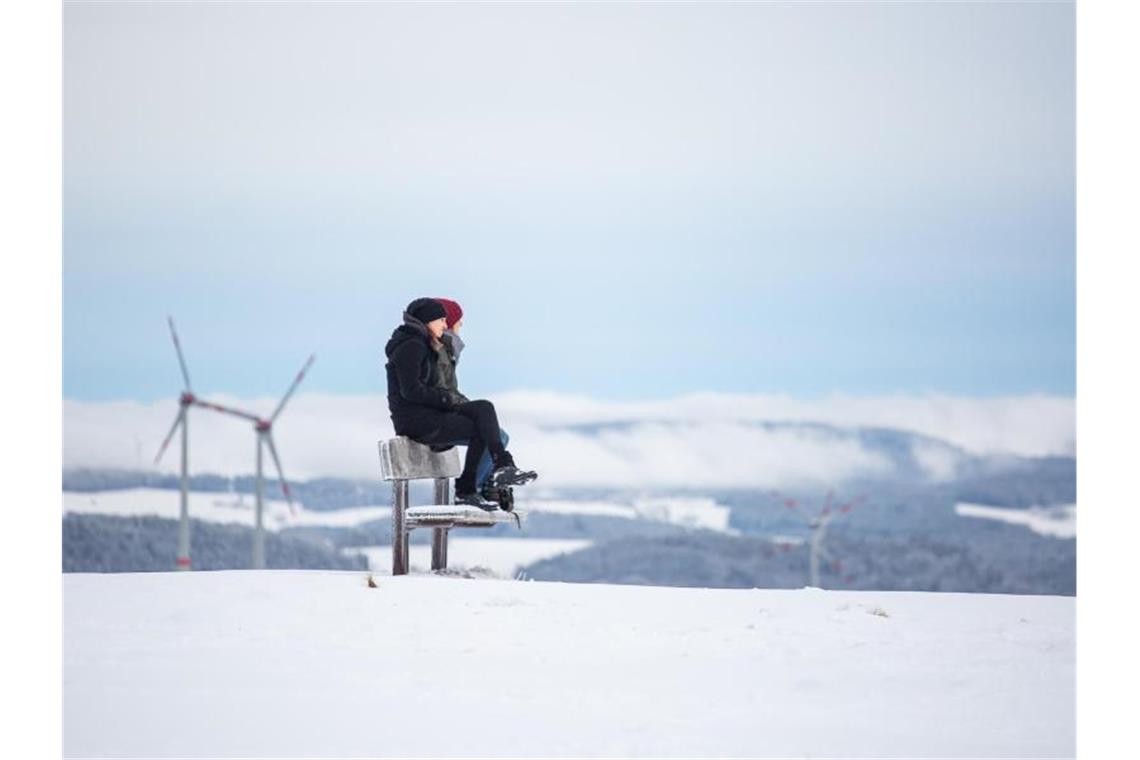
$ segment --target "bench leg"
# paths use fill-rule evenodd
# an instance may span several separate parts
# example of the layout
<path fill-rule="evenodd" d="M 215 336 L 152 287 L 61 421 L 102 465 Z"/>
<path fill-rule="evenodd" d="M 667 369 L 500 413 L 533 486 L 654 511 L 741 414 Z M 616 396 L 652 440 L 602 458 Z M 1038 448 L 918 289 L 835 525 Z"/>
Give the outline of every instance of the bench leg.
<path fill-rule="evenodd" d="M 446 570 L 447 566 L 448 528 L 434 528 L 432 542 L 432 571 Z"/>
<path fill-rule="evenodd" d="M 410 530 L 405 529 L 403 537 L 403 550 L 402 554 L 403 562 L 403 569 L 402 574 L 407 574 L 410 570 Z"/>
<path fill-rule="evenodd" d="M 393 484 L 392 531 L 392 575 L 402 575 L 408 573 L 408 553 L 409 549 L 408 532 L 406 522 L 406 511 L 408 504 L 408 480 L 394 480 Z"/>
<path fill-rule="evenodd" d="M 447 564 L 448 528 L 434 528 L 433 532 L 432 547 L 432 571 L 446 570 Z M 445 505 L 451 503 L 450 490 L 450 480 L 446 478 L 435 478 L 434 483 L 434 504 Z"/>

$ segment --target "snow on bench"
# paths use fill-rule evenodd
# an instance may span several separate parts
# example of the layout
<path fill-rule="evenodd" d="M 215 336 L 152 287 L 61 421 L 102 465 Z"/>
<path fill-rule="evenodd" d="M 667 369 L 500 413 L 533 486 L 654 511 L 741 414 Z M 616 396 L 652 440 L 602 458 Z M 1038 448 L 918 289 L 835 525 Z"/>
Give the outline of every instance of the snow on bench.
<path fill-rule="evenodd" d="M 490 512 L 474 507 L 442 504 L 406 508 L 406 521 L 409 526 L 466 527 L 488 527 L 503 522 L 515 522 L 515 518 L 508 512 Z"/>
<path fill-rule="evenodd" d="M 451 478 L 459 475 L 462 469 L 457 452 L 453 447 L 440 453 L 403 435 L 379 442 L 382 479 L 393 482 L 392 537 L 393 576 L 407 574 L 409 567 L 409 534 L 415 527 L 429 527 L 433 529 L 432 548 L 432 571 L 446 570 L 448 533 L 454 527 L 491 527 L 502 522 L 512 522 L 522 527 L 518 513 L 488 512 L 478 508 L 451 504 Z M 434 505 L 408 506 L 409 480 L 434 479 Z"/>

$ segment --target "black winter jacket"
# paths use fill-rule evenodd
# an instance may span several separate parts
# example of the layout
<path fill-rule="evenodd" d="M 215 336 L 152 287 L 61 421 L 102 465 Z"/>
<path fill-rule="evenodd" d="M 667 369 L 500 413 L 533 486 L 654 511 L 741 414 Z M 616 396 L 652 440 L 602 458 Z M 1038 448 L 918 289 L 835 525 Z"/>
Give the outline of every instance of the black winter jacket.
<path fill-rule="evenodd" d="M 440 415 L 452 409 L 455 401 L 449 390 L 440 386 L 437 351 L 432 347 L 429 333 L 423 323 L 405 312 L 404 323 L 395 329 L 385 348 L 389 407 L 396 434 L 411 435 L 428 427 L 434 427 L 433 422 Z"/>

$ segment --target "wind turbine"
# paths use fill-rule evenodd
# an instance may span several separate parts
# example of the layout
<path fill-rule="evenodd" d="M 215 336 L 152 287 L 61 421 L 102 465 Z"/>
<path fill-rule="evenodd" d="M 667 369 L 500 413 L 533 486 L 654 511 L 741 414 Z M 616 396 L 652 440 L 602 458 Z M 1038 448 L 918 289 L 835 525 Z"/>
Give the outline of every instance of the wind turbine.
<path fill-rule="evenodd" d="M 161 445 L 155 458 L 155 465 L 159 462 L 176 431 L 181 430 L 180 508 L 180 513 L 176 569 L 181 570 L 191 569 L 188 505 L 188 411 L 191 405 L 241 417 L 255 422 L 259 419 L 255 415 L 199 398 L 193 393 L 186 363 L 172 317 L 168 316 L 168 322 L 184 382 L 184 388 L 179 398 L 179 411 L 171 428 Z"/>
<path fill-rule="evenodd" d="M 168 323 L 184 382 L 184 388 L 179 398 L 179 410 L 174 422 L 156 454 L 154 462 L 158 464 L 175 433 L 180 429 L 181 433 L 180 504 L 180 514 L 176 566 L 177 570 L 189 570 L 191 566 L 190 555 L 190 536 L 188 510 L 188 413 L 190 406 L 195 406 L 233 413 L 244 414 L 198 398 L 193 392 L 186 363 L 172 317 L 168 316 Z"/>
<path fill-rule="evenodd" d="M 829 560 L 834 571 L 839 572 L 843 565 L 829 553 L 824 546 L 824 540 L 827 528 L 832 520 L 838 516 L 850 512 L 854 507 L 867 499 L 866 495 L 861 495 L 833 509 L 833 491 L 829 490 L 822 508 L 817 514 L 809 516 L 798 510 L 799 504 L 798 500 L 781 496 L 777 492 L 776 496 L 781 499 L 786 507 L 811 529 L 809 570 L 810 576 L 809 584 L 813 587 L 820 588 L 819 567 L 821 559 Z"/>
<path fill-rule="evenodd" d="M 252 568 L 264 570 L 265 564 L 264 528 L 263 515 L 264 484 L 263 467 L 263 450 L 267 447 L 274 462 L 279 478 L 280 485 L 288 503 L 291 513 L 296 513 L 291 495 L 272 436 L 272 427 L 315 359 L 315 354 L 310 356 L 268 419 L 262 418 L 244 411 L 214 406 L 217 410 L 243 417 L 253 422 L 256 435 L 256 471 L 255 526 L 252 556 Z"/>
<path fill-rule="evenodd" d="M 171 428 L 161 445 L 154 460 L 157 465 L 176 431 L 181 428 L 180 512 L 176 566 L 177 570 L 190 570 L 190 544 L 188 510 L 188 408 L 196 403 L 196 398 L 193 394 L 186 364 L 172 317 L 168 316 L 168 322 L 184 382 L 184 388 L 179 398 L 179 411 Z"/>

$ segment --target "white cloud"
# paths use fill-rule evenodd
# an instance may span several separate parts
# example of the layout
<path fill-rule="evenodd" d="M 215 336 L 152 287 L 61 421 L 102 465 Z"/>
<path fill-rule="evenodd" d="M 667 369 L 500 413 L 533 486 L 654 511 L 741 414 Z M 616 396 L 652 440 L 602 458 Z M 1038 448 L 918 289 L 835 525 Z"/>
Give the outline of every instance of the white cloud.
<path fill-rule="evenodd" d="M 859 399 L 837 396 L 816 400 L 797 400 L 782 396 L 697 394 L 664 400 L 619 403 L 553 393 L 517 391 L 494 397 L 503 424 L 512 436 L 511 448 L 520 465 L 540 471 L 540 484 L 633 487 L 781 486 L 890 474 L 891 461 L 853 439 L 814 429 L 767 429 L 751 424 L 757 421 L 820 422 L 844 427 L 865 426 L 898 428 L 936 437 L 976 454 L 1071 455 L 1075 452 L 1075 408 L 1073 399 L 1039 396 L 979 400 L 941 396 Z M 298 481 L 320 476 L 379 477 L 376 441 L 393 435 L 384 396 L 300 393 L 279 419 L 274 432 L 287 477 Z M 148 468 L 178 409 L 175 400 L 151 403 L 64 401 L 64 467 Z M 190 417 L 190 471 L 241 475 L 254 471 L 255 437 L 250 424 L 196 408 Z M 928 447 L 915 452 L 921 466 L 934 478 L 952 477 L 955 463 Z M 217 397 L 218 401 L 269 414 L 276 400 Z M 549 426 L 628 420 L 593 434 Z M 180 467 L 177 436 L 157 469 L 173 473 Z"/>
<path fill-rule="evenodd" d="M 352 477 L 379 476 L 376 440 L 393 435 L 384 397 L 342 396 L 302 392 L 294 397 L 275 425 L 274 437 L 287 477 L 301 480 L 324 475 Z M 151 468 L 154 457 L 178 410 L 175 400 L 149 403 L 64 401 L 64 467 Z M 190 410 L 190 471 L 231 475 L 253 473 L 255 466 L 255 437 L 251 423 L 206 410 Z M 265 415 L 272 413 L 276 399 L 248 400 L 219 396 L 210 399 Z M 179 441 L 176 435 L 157 468 L 161 472 L 177 472 L 179 465 Z M 266 458 L 266 474 L 273 475 L 272 462 Z"/>
<path fill-rule="evenodd" d="M 1011 453 L 1026 456 L 1075 455 L 1075 401 L 1071 398 L 1041 395 L 979 399 L 939 395 L 856 398 L 838 394 L 808 401 L 780 395 L 697 393 L 664 400 L 621 403 L 540 391 L 517 391 L 498 395 L 495 399 L 505 420 L 521 416 L 538 423 L 552 424 L 617 420 L 687 420 L 697 422 L 720 421 L 806 421 L 827 423 L 843 427 L 888 427 L 937 437 L 975 454 Z"/>
<path fill-rule="evenodd" d="M 912 455 L 920 467 L 930 479 L 937 481 L 947 481 L 953 479 L 957 474 L 961 461 L 961 455 L 953 449 L 934 442 L 916 441 L 911 447 Z"/>

